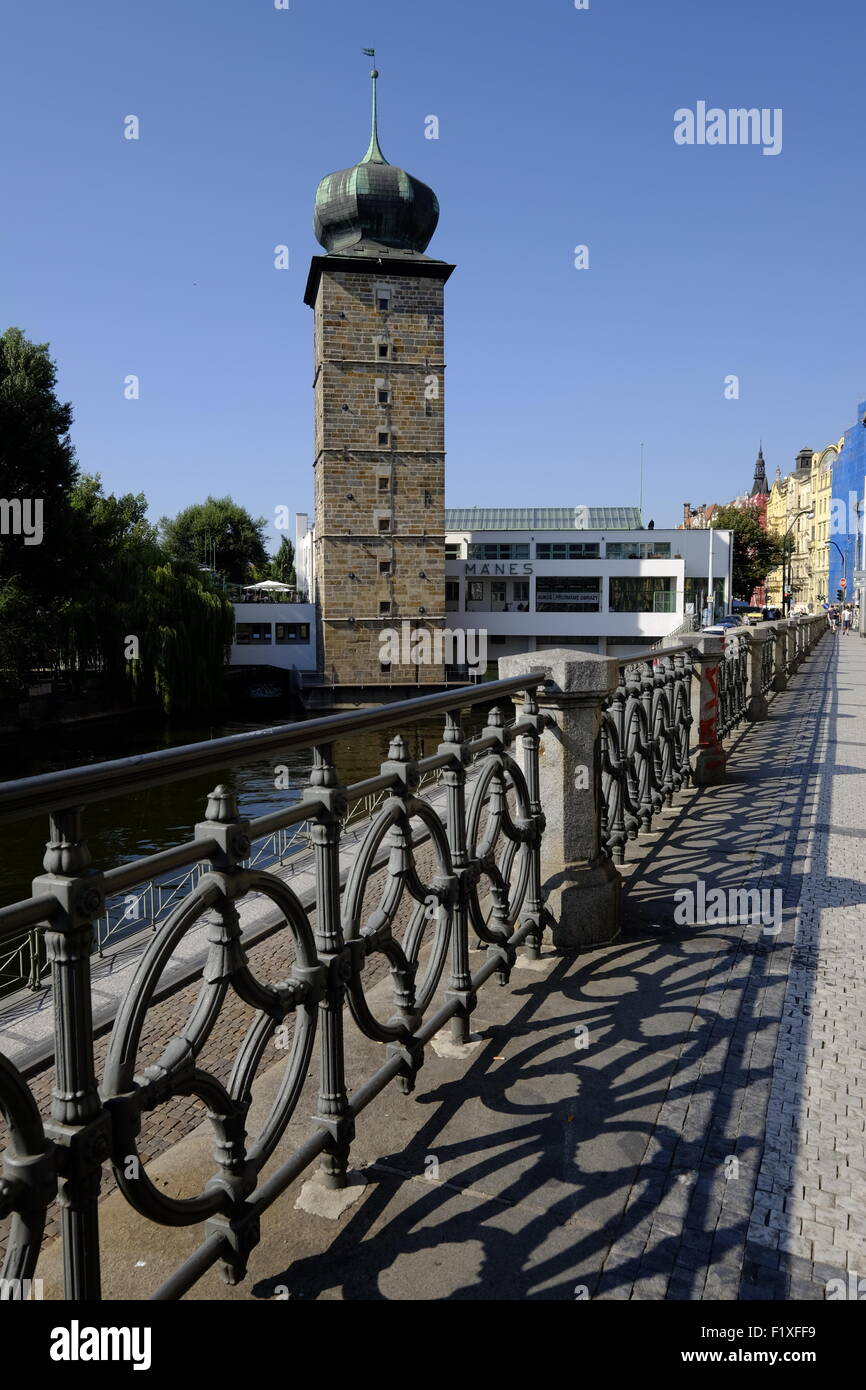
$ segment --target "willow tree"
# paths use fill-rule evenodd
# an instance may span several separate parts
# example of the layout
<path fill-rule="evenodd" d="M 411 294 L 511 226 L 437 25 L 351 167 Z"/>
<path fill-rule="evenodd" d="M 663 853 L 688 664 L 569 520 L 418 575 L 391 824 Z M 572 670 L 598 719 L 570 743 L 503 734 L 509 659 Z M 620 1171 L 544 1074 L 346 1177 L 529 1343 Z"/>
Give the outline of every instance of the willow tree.
<path fill-rule="evenodd" d="M 230 601 L 210 588 L 193 564 L 168 560 L 151 571 L 149 586 L 149 610 L 140 648 L 143 678 L 151 680 L 165 712 L 171 714 L 209 711 L 219 704 L 222 696 L 222 677 L 234 631 L 234 611 Z"/>

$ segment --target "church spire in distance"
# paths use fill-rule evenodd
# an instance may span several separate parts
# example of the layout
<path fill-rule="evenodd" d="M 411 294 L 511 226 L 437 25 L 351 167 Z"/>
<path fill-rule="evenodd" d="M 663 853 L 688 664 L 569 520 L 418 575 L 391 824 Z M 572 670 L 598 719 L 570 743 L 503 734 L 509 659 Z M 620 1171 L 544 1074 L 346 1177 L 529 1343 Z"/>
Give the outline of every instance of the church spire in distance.
<path fill-rule="evenodd" d="M 762 448 L 762 440 L 759 443 L 759 451 L 755 466 L 753 485 L 751 492 L 751 496 L 767 495 L 769 491 Z"/>

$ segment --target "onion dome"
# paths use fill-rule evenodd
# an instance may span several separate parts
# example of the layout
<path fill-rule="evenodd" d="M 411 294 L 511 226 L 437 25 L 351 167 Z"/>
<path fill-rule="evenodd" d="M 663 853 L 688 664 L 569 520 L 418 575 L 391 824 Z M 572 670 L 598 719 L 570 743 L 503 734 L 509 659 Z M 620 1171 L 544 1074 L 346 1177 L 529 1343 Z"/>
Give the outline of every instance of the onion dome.
<path fill-rule="evenodd" d="M 439 206 L 435 193 L 425 184 L 386 160 L 379 145 L 377 126 L 377 69 L 371 73 L 373 83 L 372 133 L 367 153 L 357 165 L 326 176 L 319 184 L 316 195 L 313 227 L 317 239 L 328 252 L 344 254 L 371 246 L 423 255 L 435 231 L 439 217 Z"/>

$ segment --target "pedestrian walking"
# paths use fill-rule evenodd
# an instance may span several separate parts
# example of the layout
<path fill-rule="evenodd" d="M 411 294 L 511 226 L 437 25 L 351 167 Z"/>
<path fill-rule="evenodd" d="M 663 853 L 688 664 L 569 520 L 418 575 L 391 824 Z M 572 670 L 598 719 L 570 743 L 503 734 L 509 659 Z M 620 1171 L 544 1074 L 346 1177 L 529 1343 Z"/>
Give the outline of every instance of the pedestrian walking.
<path fill-rule="evenodd" d="M 843 617 L 842 621 L 843 625 L 843 635 L 848 635 L 851 628 L 852 616 L 852 611 L 850 607 L 846 606 L 843 613 Z"/>

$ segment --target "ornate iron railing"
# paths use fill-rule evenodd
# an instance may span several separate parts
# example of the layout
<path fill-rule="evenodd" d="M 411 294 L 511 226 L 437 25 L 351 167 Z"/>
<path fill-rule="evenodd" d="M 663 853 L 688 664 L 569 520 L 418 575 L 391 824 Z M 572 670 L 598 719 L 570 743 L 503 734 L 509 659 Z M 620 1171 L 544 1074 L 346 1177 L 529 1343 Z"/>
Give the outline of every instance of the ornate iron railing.
<path fill-rule="evenodd" d="M 719 737 L 726 737 L 745 717 L 747 708 L 749 636 L 744 632 L 734 632 L 726 639 L 724 657 L 719 667 Z"/>
<path fill-rule="evenodd" d="M 100 1298 L 99 1197 L 104 1164 L 111 1162 L 119 1189 L 136 1210 L 161 1226 L 204 1226 L 203 1243 L 151 1297 L 177 1299 L 216 1263 L 230 1284 L 243 1279 L 263 1214 L 296 1177 L 320 1156 L 326 1185 L 344 1187 L 356 1117 L 392 1079 L 411 1092 L 426 1044 L 449 1022 L 455 1041 L 467 1041 L 477 990 L 493 973 L 506 983 L 519 946 L 537 957 L 545 924 L 539 853 L 544 824 L 539 791 L 539 741 L 545 722 L 536 700 L 539 673 L 478 688 L 431 695 L 394 705 L 0 785 L 0 820 L 47 810 L 51 826 L 42 875 L 29 899 L 0 910 L 0 939 L 23 929 L 42 932 L 52 972 L 56 1074 L 49 1121 L 44 1126 L 31 1091 L 11 1062 L 0 1056 L 0 1106 L 11 1130 L 0 1186 L 0 1216 L 13 1218 L 1 1277 L 25 1281 L 35 1270 L 49 1202 L 59 1195 L 67 1299 Z M 234 794 L 222 786 L 212 792 L 193 841 L 101 873 L 91 869 L 83 828 L 83 808 L 95 799 L 303 746 L 313 748 L 313 772 L 300 800 L 251 821 L 240 816 Z M 90 975 L 94 928 L 108 892 L 119 892 L 204 860 L 210 868 L 158 926 L 115 1019 L 102 1085 L 97 1085 L 92 1028 Z M 217 1170 L 197 1197 L 174 1199 L 152 1182 L 137 1144 L 143 1116 L 181 1094 L 202 1099 L 217 1135 Z M 163 971 L 180 942 L 209 911 L 217 915 L 195 1005 L 155 1063 L 137 1071 L 142 1031 Z M 439 710 L 446 718 L 437 754 L 412 762 L 398 734 L 378 775 L 344 788 L 332 760 L 332 742 L 344 733 L 414 722 Z M 242 949 L 237 903 L 257 893 L 272 901 L 293 941 L 295 964 L 287 978 L 273 985 L 256 978 Z M 254 839 L 309 822 L 315 863 L 316 908 L 313 922 L 288 882 L 245 863 Z M 225 1085 L 201 1065 L 201 1054 L 231 990 L 256 1012 Z M 245 1129 L 253 1082 L 277 1031 L 292 1023 L 294 1032 L 281 1083 L 260 1133 L 248 1144 Z M 316 1124 L 310 1136 L 260 1185 L 261 1167 L 274 1154 L 297 1104 L 318 1036 L 320 1063 Z M 386 1059 L 366 1084 L 347 1097 L 343 1009 L 346 1002 L 363 1034 L 386 1045 Z M 361 840 L 341 902 L 340 845 L 345 812 L 370 797 L 384 798 Z M 364 992 L 363 965 L 376 952 L 388 959 L 394 984 L 393 1017 L 381 1022 Z M 522 694 L 522 713 L 508 725 L 494 708 L 480 736 L 465 738 L 459 710 Z M 417 792 L 422 774 L 437 773 L 446 790 L 444 820 Z M 427 878 L 418 868 L 416 823 L 426 834 L 435 868 Z M 488 947 L 485 963 L 472 975 L 469 960 L 469 930 Z M 377 908 L 365 918 L 363 901 L 377 871 L 384 878 Z M 403 900 L 411 906 L 401 940 L 394 927 Z M 437 990 L 449 959 L 447 986 L 437 1002 Z"/>
<path fill-rule="evenodd" d="M 126 947 L 135 944 L 140 934 L 153 931 L 198 884 L 210 866 L 205 862 L 194 864 L 179 876 L 173 874 L 164 879 L 151 879 L 134 893 L 106 896 L 103 913 L 93 922 L 93 947 L 95 955 L 102 958 L 107 949 L 122 942 Z M 35 992 L 45 987 L 45 976 L 49 969 L 40 931 L 33 929 L 17 938 L 10 938 L 0 956 L 0 992 L 9 993 L 23 986 Z M 305 821 L 295 826 L 278 829 L 252 843 L 250 854 L 242 863 L 245 868 L 293 867 L 299 855 L 311 848 L 311 825 Z M 386 795 L 381 792 L 374 796 L 366 796 L 349 806 L 340 824 L 344 830 L 370 818 Z M 422 774 L 420 786 L 439 781 L 440 772 Z M 296 784 L 292 790 L 296 796 L 300 789 Z"/>
<path fill-rule="evenodd" d="M 626 841 L 652 828 L 653 817 L 664 805 L 671 806 L 674 793 L 689 782 L 690 775 L 689 746 L 692 721 L 691 687 L 694 670 L 694 648 L 682 643 L 659 650 L 645 660 L 627 660 L 619 664 L 619 682 L 603 713 L 601 737 L 602 797 L 602 840 L 608 852 L 623 863 Z"/>
<path fill-rule="evenodd" d="M 766 694 L 772 689 L 775 673 L 775 658 L 774 631 L 768 638 L 763 641 L 761 651 L 761 691 Z"/>

